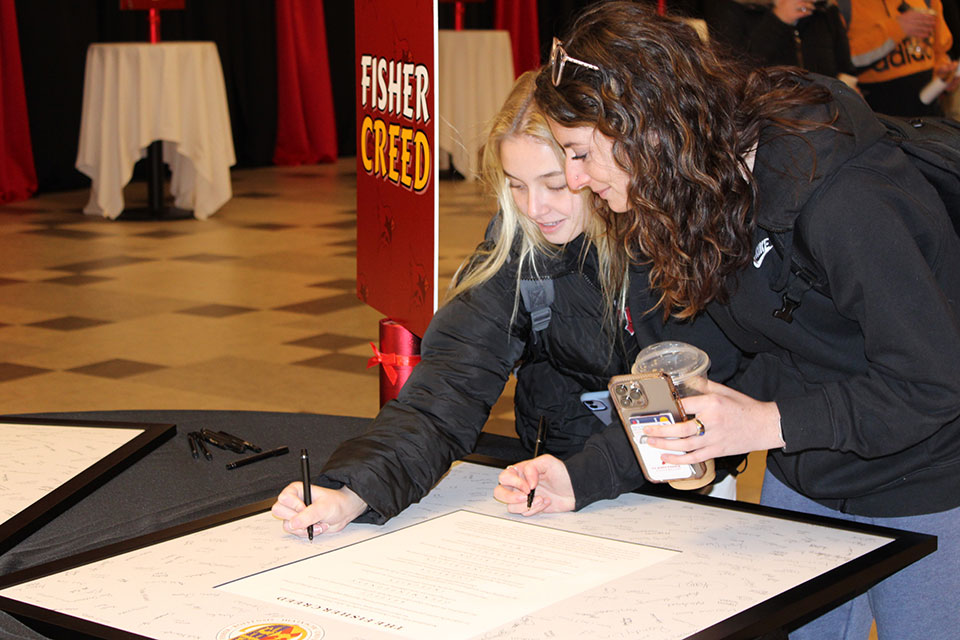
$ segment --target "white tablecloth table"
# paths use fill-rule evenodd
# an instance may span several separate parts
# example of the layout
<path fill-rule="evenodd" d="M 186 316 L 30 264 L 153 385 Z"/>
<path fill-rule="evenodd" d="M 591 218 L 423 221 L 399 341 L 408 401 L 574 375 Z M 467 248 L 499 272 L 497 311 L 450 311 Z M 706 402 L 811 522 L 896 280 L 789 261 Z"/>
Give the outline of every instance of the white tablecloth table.
<path fill-rule="evenodd" d="M 483 137 L 490 120 L 498 111 L 509 92 L 515 80 L 510 37 L 508 31 L 494 30 L 440 30 L 438 43 L 439 67 L 438 83 L 440 120 L 439 129 L 439 149 L 450 154 L 453 167 L 468 179 L 472 179 L 477 169 L 477 153 L 483 142 Z"/>
<path fill-rule="evenodd" d="M 123 188 L 130 181 L 136 161 L 145 156 L 147 147 L 155 140 L 163 140 L 163 159 L 171 168 L 171 190 L 176 208 L 193 210 L 195 218 L 207 219 L 232 197 L 229 167 L 236 163 L 222 70 L 216 46 L 211 42 L 168 42 L 155 44 L 125 43 L 97 43 L 90 46 L 87 54 L 81 127 L 76 168 L 92 179 L 91 197 L 83 213 L 116 218 L 124 209 Z"/>

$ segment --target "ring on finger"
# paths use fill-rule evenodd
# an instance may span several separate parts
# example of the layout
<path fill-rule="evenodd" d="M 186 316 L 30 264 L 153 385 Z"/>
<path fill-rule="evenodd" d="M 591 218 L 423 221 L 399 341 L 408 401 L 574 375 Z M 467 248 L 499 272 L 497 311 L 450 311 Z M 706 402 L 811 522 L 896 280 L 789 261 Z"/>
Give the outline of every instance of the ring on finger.
<path fill-rule="evenodd" d="M 694 418 L 694 422 L 698 425 L 698 429 L 696 435 L 699 436 L 703 436 L 705 433 L 705 426 L 703 422 L 698 418 Z"/>

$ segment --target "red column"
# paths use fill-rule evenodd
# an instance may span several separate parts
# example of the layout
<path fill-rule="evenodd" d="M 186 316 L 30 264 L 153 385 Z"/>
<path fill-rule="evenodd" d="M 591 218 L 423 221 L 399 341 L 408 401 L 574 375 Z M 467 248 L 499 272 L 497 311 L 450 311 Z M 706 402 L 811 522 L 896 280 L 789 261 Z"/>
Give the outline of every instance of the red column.
<path fill-rule="evenodd" d="M 397 322 L 384 317 L 380 322 L 380 351 L 370 342 L 374 355 L 368 362 L 368 368 L 380 364 L 380 406 L 397 397 L 400 390 L 412 373 L 413 369 L 420 361 L 420 347 L 421 339 Z"/>
<path fill-rule="evenodd" d="M 155 44 L 160 42 L 160 11 L 156 8 L 149 8 L 149 19 L 150 43 Z"/>
<path fill-rule="evenodd" d="M 0 204 L 30 198 L 37 189 L 37 179 L 32 150 L 22 70 L 14 0 L 0 0 Z"/>

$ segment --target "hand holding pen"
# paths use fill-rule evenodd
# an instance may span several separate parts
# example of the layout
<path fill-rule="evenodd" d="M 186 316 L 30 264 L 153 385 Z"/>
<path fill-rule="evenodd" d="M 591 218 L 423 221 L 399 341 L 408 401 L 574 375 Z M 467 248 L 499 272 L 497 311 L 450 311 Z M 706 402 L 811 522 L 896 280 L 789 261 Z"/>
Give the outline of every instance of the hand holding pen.
<path fill-rule="evenodd" d="M 498 486 L 494 490 L 494 498 L 507 505 L 508 512 L 529 516 L 542 512 L 550 513 L 570 511 L 575 508 L 575 498 L 569 475 L 564 462 L 548 453 L 529 460 L 522 461 L 508 467 L 498 475 Z M 535 500 L 531 502 L 531 507 L 527 508 L 527 501 L 532 487 L 536 488 Z"/>
<path fill-rule="evenodd" d="M 499 483 L 494 492 L 494 498 L 508 505 L 508 512 L 530 516 L 542 511 L 549 512 L 571 511 L 575 506 L 575 499 L 569 474 L 564 463 L 552 455 L 540 455 L 545 443 L 546 433 L 546 420 L 542 415 L 539 420 L 533 458 L 507 467 L 499 476 Z M 535 504 L 535 497 L 541 498 Z"/>
<path fill-rule="evenodd" d="M 301 469 L 303 500 L 305 507 L 309 507 L 312 503 L 312 493 L 309 466 L 309 461 L 307 449 L 301 449 Z M 309 540 L 313 541 L 314 533 L 314 525 L 311 524 L 306 527 Z"/>
<path fill-rule="evenodd" d="M 309 462 L 305 449 L 301 454 L 300 481 L 290 483 L 279 495 L 271 510 L 272 514 L 283 521 L 283 530 L 302 537 L 307 536 L 312 540 L 312 534 L 318 530 L 320 534 L 338 532 L 368 509 L 368 505 L 358 495 L 346 486 L 334 489 L 311 485 L 310 479 Z"/>
<path fill-rule="evenodd" d="M 544 416 L 541 416 L 539 420 L 538 428 L 533 457 L 537 458 L 540 454 L 545 437 L 545 430 L 546 424 Z M 526 508 L 531 509 L 535 495 L 536 487 L 530 489 L 527 498 Z"/>

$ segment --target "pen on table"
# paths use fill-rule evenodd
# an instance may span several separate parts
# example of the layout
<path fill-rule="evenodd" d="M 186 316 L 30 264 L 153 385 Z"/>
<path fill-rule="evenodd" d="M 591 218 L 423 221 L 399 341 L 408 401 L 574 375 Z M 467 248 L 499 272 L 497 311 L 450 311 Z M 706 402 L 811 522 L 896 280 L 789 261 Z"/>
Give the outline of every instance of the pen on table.
<path fill-rule="evenodd" d="M 262 451 L 261 447 L 258 446 L 237 436 L 231 434 L 221 430 L 222 431 L 214 432 L 236 442 L 240 444 L 253 451 L 258 453 Z"/>
<path fill-rule="evenodd" d="M 242 453 L 245 449 L 243 443 L 239 441 L 229 439 L 216 432 L 203 428 L 199 433 L 200 438 L 213 445 L 223 449 L 229 449 L 237 453 Z"/>
<path fill-rule="evenodd" d="M 538 428 L 533 457 L 535 458 L 540 455 L 540 451 L 545 437 L 545 420 L 542 415 L 539 420 Z M 527 508 L 529 509 L 532 505 L 535 495 L 535 488 L 530 490 L 527 497 Z"/>
<path fill-rule="evenodd" d="M 283 446 L 237 460 L 233 462 L 226 464 L 226 468 L 229 470 L 233 469 L 262 460 L 286 454 L 290 451 L 287 446 Z"/>
<path fill-rule="evenodd" d="M 205 445 L 204 441 L 200 435 L 196 432 L 191 432 L 194 437 L 194 440 L 198 446 L 201 452 L 207 460 L 212 460 L 212 455 Z"/>
<path fill-rule="evenodd" d="M 195 460 L 199 458 L 199 451 L 194 434 L 191 432 L 187 434 L 192 456 Z"/>
<path fill-rule="evenodd" d="M 303 489 L 303 501 L 306 506 L 310 506 L 312 502 L 308 451 L 305 449 L 301 449 L 301 470 Z M 314 525 L 308 525 L 307 530 L 309 540 L 313 540 L 314 534 Z"/>

